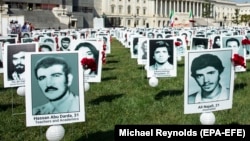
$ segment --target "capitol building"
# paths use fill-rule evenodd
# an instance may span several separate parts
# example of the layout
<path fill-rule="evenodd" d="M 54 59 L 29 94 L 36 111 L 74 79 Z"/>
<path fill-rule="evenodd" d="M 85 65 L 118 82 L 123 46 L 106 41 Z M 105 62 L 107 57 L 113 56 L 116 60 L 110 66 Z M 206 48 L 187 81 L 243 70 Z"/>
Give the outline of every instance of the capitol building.
<path fill-rule="evenodd" d="M 86 28 L 93 27 L 93 18 L 104 18 L 105 26 L 116 27 L 164 27 L 169 26 L 172 22 L 174 27 L 206 26 L 235 26 L 237 25 L 232 22 L 235 17 L 236 10 L 239 10 L 239 16 L 244 15 L 250 15 L 250 3 L 244 3 L 240 4 L 223 0 L 17 0 L 2 0 L 5 4 L 5 9 L 9 10 L 4 10 L 2 4 L 0 8 L 2 14 L 5 11 L 6 14 L 11 10 L 17 13 L 23 13 L 19 10 L 32 10 L 34 12 L 38 10 L 44 9 L 52 11 L 50 15 L 47 11 L 47 16 L 51 15 L 55 15 L 55 18 L 59 19 L 61 23 L 70 24 L 74 28 Z M 248 26 L 250 23 L 239 23 L 237 26 Z M 52 18 L 43 20 L 46 22 L 51 21 Z M 26 13 L 26 18 L 32 13 Z M 50 25 L 48 26 L 52 27 L 55 25 Z M 20 11 L 15 11 L 17 9 Z M 35 19 L 36 17 L 31 18 Z"/>
<path fill-rule="evenodd" d="M 239 8 L 239 15 L 250 14 L 250 3 L 238 4 L 234 2 L 231 2 L 220 0 L 162 0 L 108 0 L 107 2 L 102 4 L 103 13 L 109 17 L 120 17 L 120 25 L 127 27 L 132 27 L 136 26 L 141 27 L 147 26 L 152 27 L 161 27 L 168 26 L 171 19 L 171 15 L 173 12 L 174 27 L 183 27 L 190 26 L 190 14 L 194 15 L 193 16 L 194 24 L 198 26 L 222 26 L 222 24 L 226 26 L 237 26 L 231 22 L 235 16 L 235 10 Z M 209 15 L 204 17 L 206 3 L 209 7 L 210 11 Z M 243 23 L 238 26 L 244 26 Z"/>

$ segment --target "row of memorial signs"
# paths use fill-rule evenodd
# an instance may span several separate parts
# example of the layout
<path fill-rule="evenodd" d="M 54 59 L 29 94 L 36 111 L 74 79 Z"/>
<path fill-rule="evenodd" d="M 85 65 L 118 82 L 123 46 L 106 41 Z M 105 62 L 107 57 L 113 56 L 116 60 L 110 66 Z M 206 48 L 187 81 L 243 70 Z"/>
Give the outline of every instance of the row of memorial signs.
<path fill-rule="evenodd" d="M 74 40 L 75 46 L 84 42 L 91 43 L 98 51 L 97 66 L 98 70 L 96 74 L 85 74 L 81 62 L 84 55 L 93 55 L 94 53 L 90 50 L 79 50 L 40 52 L 38 43 L 24 43 L 4 44 L 2 53 L 4 80 L 4 87 L 25 87 L 26 96 L 26 126 L 39 126 L 80 122 L 85 121 L 84 91 L 83 88 L 85 82 L 100 82 L 101 78 L 101 74 L 102 62 L 101 58 L 103 49 L 103 45 L 97 40 Z M 191 44 L 186 41 L 185 37 L 181 36 L 159 39 L 136 35 L 127 35 L 124 31 L 118 30 L 114 37 L 118 39 L 125 47 L 130 49 L 131 57 L 138 59 L 138 64 L 147 66 L 147 77 L 177 77 L 177 65 L 178 57 L 184 57 L 185 61 L 184 94 L 184 114 L 201 113 L 228 109 L 232 108 L 233 89 L 235 72 L 247 71 L 243 66 L 234 66 L 232 60 L 233 54 L 238 54 L 246 59 L 246 46 L 242 45 L 240 41 L 244 39 L 244 36 L 221 36 L 220 48 L 214 49 L 209 46 L 210 41 L 206 38 L 198 37 L 192 38 Z M 231 37 L 235 38 L 240 44 L 236 47 L 227 47 L 227 40 L 231 40 Z M 66 105 L 60 105 L 57 101 L 65 96 L 69 97 L 65 101 Z M 193 49 L 199 45 L 195 43 L 202 41 L 203 46 L 198 49 Z M 212 97 L 204 95 L 210 93 Z M 193 47 L 188 48 L 188 43 L 189 44 Z"/>

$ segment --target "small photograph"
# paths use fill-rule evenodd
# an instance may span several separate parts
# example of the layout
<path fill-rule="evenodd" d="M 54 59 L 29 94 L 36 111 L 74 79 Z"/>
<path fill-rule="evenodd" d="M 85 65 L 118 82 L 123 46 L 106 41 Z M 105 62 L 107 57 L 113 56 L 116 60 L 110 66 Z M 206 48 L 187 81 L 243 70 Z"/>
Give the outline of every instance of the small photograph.
<path fill-rule="evenodd" d="M 38 51 L 41 52 L 47 52 L 56 51 L 56 49 L 54 45 L 55 44 L 49 43 L 39 43 L 39 46 Z"/>
<path fill-rule="evenodd" d="M 213 35 L 211 36 L 212 42 L 212 49 L 220 49 L 222 47 L 221 40 L 221 35 Z"/>
<path fill-rule="evenodd" d="M 26 38 L 21 38 L 21 43 L 30 43 L 34 42 L 34 39 L 30 37 Z"/>
<path fill-rule="evenodd" d="M 242 45 L 242 41 L 245 37 L 242 35 L 238 35 L 236 36 L 222 36 L 222 40 L 221 41 L 223 46 L 221 47 L 224 48 L 229 48 L 233 49 L 234 53 L 234 54 L 238 54 L 240 56 L 244 58 L 244 62 L 246 63 L 246 50 Z M 245 72 L 246 70 L 247 69 L 242 66 L 238 65 L 239 66 L 235 66 L 235 72 Z"/>
<path fill-rule="evenodd" d="M 19 37 L 19 35 L 17 34 L 7 34 L 8 37 L 14 38 L 18 39 Z"/>
<path fill-rule="evenodd" d="M 59 51 L 70 51 L 71 49 L 71 45 L 73 41 L 72 36 L 60 36 L 59 35 L 58 40 Z"/>
<path fill-rule="evenodd" d="M 44 44 L 46 44 L 52 46 L 52 50 L 56 50 L 56 47 L 57 45 L 55 37 L 40 37 L 39 39 L 39 43 Z"/>
<path fill-rule="evenodd" d="M 130 44 L 131 42 L 130 48 L 130 52 L 132 60 L 133 59 L 137 59 L 138 55 L 138 45 L 140 36 L 138 35 L 134 35 L 130 37 L 131 41 Z"/>
<path fill-rule="evenodd" d="M 232 108 L 232 103 L 234 84 L 234 68 L 233 64 L 231 60 L 233 53 L 232 49 L 220 49 L 216 50 L 203 50 L 195 51 L 191 50 L 187 52 L 185 60 L 185 83 L 184 87 L 185 87 L 184 99 L 185 103 L 184 108 L 184 114 L 199 113 L 208 112 L 221 110 L 228 109 Z"/>
<path fill-rule="evenodd" d="M 27 38 L 31 37 L 31 32 L 21 32 L 21 38 Z"/>
<path fill-rule="evenodd" d="M 102 53 L 103 49 L 103 47 L 102 42 L 100 42 L 96 40 L 81 40 L 83 39 L 75 41 L 72 47 L 72 51 L 76 51 L 80 52 L 80 55 L 82 59 L 81 61 L 83 70 L 84 70 L 84 82 L 101 82 L 102 61 L 103 57 Z"/>
<path fill-rule="evenodd" d="M 148 46 L 148 38 L 144 37 L 140 37 L 138 41 L 138 52 L 137 61 L 139 65 L 145 65 L 147 64 L 147 60 Z"/>
<path fill-rule="evenodd" d="M 146 33 L 146 37 L 148 38 L 152 38 L 150 39 L 155 38 L 155 33 L 151 31 L 150 31 Z"/>
<path fill-rule="evenodd" d="M 176 46 L 175 44 L 176 48 L 175 46 L 176 50 L 177 58 L 180 57 L 186 56 L 185 55 L 185 53 L 187 49 L 187 46 L 185 38 L 182 36 L 176 36 L 175 38 L 174 36 L 175 42 L 178 42 Z"/>
<path fill-rule="evenodd" d="M 110 41 L 111 37 L 110 34 L 106 33 L 97 33 L 96 36 L 96 38 L 100 38 L 101 37 L 103 41 L 103 45 L 105 46 L 105 52 L 106 54 L 110 54 L 111 52 L 111 39 Z"/>
<path fill-rule="evenodd" d="M 209 43 L 209 39 L 207 38 L 197 37 L 193 37 L 192 39 L 192 43 L 191 48 L 192 46 L 191 50 L 204 50 L 208 49 Z"/>
<path fill-rule="evenodd" d="M 149 52 L 147 58 L 147 64 L 148 68 L 147 73 L 147 77 L 176 77 L 177 73 L 176 67 L 177 65 L 176 58 L 176 52 L 174 48 L 174 39 L 149 39 L 148 44 L 149 42 Z"/>
<path fill-rule="evenodd" d="M 25 83 L 26 89 L 26 94 L 25 98 L 26 102 L 26 126 L 35 126 L 50 125 L 72 123 L 77 122 L 81 122 L 85 121 L 84 94 L 83 88 L 82 90 L 83 82 L 83 73 L 80 62 L 80 57 L 79 53 L 75 51 L 76 52 L 37 52 L 26 54 L 25 59 L 26 57 L 27 73 L 27 78 Z"/>
<path fill-rule="evenodd" d="M 26 73 L 25 72 L 25 54 L 29 52 L 36 52 L 38 47 L 37 48 L 38 44 L 36 43 L 22 43 L 18 44 L 9 44 L 5 46 L 4 54 L 7 54 L 5 55 L 4 56 L 4 66 L 7 66 L 5 67 L 4 68 L 4 87 L 15 87 L 24 86 L 25 84 Z"/>
<path fill-rule="evenodd" d="M 184 37 L 184 38 L 186 42 L 187 46 L 190 46 L 192 41 L 191 38 L 193 37 L 191 32 L 187 31 L 180 31 L 179 34 L 180 36 Z"/>
<path fill-rule="evenodd" d="M 156 38 L 160 39 L 164 38 L 164 34 L 162 33 L 156 33 Z"/>

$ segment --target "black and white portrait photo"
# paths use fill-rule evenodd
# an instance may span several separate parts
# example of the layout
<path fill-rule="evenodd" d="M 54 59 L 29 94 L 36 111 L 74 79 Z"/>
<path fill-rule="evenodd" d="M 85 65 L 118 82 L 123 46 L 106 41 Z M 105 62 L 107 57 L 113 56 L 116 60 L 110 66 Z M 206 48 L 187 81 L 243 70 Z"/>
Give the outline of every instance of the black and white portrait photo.
<path fill-rule="evenodd" d="M 144 37 L 140 37 L 139 39 L 138 37 L 138 52 L 137 61 L 139 65 L 145 65 L 147 64 L 147 60 L 148 44 L 148 38 Z"/>
<path fill-rule="evenodd" d="M 205 37 L 204 38 L 202 37 L 193 37 L 192 40 L 192 48 L 190 49 L 195 50 L 204 50 L 208 49 L 209 41 L 209 39 Z"/>
<path fill-rule="evenodd" d="M 4 59 L 4 68 L 4 87 L 11 87 L 24 86 L 25 78 L 26 78 L 25 69 L 25 54 L 28 52 L 36 52 L 37 50 L 37 43 L 23 43 L 19 44 L 9 44 L 4 47 L 6 47 L 4 50 Z"/>
<path fill-rule="evenodd" d="M 84 67 L 85 66 L 81 67 L 84 69 L 84 81 L 87 82 L 100 82 L 101 80 L 102 62 L 102 54 L 103 44 L 95 39 L 93 40 L 78 40 L 73 43 L 72 50 L 80 52 L 80 54 L 83 60 L 84 58 L 87 60 L 93 60 L 91 61 L 92 66 L 97 66 L 92 68 Z"/>
<path fill-rule="evenodd" d="M 185 106 L 185 113 L 198 113 L 228 109 L 232 107 L 232 98 L 234 86 L 234 67 L 232 63 L 231 59 L 233 55 L 233 51 L 230 49 L 222 49 L 218 50 L 193 51 L 192 50 L 188 51 L 185 62 L 185 92 L 184 96 Z"/>
<path fill-rule="evenodd" d="M 234 36 L 222 36 L 222 42 L 223 48 L 229 48 L 233 49 L 234 54 L 238 54 L 240 56 L 244 58 L 244 62 L 246 63 L 246 50 L 242 45 L 242 41 L 244 38 L 244 36 L 242 35 L 238 35 Z M 235 72 L 245 72 L 246 70 L 247 69 L 242 66 L 239 65 L 235 66 Z"/>
<path fill-rule="evenodd" d="M 149 50 L 147 62 L 148 67 L 147 74 L 148 77 L 153 77 L 151 76 L 160 77 L 175 77 L 176 75 L 176 52 L 174 46 L 174 39 L 149 39 Z"/>
<path fill-rule="evenodd" d="M 85 120 L 84 107 L 84 92 L 82 87 L 83 85 L 83 72 L 81 68 L 79 52 L 53 52 L 31 53 L 26 55 L 27 59 L 26 66 L 27 64 L 27 79 L 25 83 L 27 88 L 26 97 L 26 116 L 27 126 L 51 125 L 58 124 L 78 122 L 81 122 Z"/>

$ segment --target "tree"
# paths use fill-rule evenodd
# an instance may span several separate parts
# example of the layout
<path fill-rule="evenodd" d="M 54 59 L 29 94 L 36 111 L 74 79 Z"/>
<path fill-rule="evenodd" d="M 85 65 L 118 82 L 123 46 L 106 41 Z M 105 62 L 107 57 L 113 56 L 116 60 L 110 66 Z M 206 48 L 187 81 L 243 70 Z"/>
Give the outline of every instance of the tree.
<path fill-rule="evenodd" d="M 240 22 L 241 24 L 239 12 L 240 9 L 235 9 L 235 13 L 233 18 L 232 16 L 232 23 L 233 23 L 238 25 Z"/>
<path fill-rule="evenodd" d="M 240 21 L 246 24 L 244 25 L 247 26 L 250 20 L 250 15 L 244 14 L 242 16 L 241 14 Z"/>

